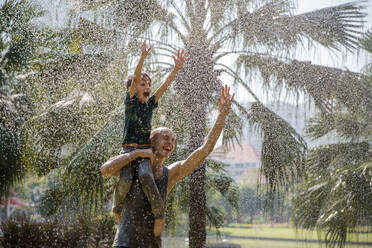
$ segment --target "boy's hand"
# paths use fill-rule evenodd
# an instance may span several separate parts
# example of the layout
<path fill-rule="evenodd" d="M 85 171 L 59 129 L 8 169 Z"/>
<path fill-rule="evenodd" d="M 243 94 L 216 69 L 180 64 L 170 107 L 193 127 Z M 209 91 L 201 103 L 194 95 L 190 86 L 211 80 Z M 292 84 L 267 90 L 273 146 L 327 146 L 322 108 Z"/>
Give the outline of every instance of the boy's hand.
<path fill-rule="evenodd" d="M 219 110 L 221 114 L 225 114 L 226 115 L 229 113 L 231 105 L 233 99 L 235 94 L 234 94 L 230 97 L 229 95 L 230 87 L 229 87 L 226 85 L 222 86 L 221 87 L 221 96 L 218 100 L 219 104 Z"/>
<path fill-rule="evenodd" d="M 155 154 L 154 156 L 154 153 L 153 153 L 151 148 L 147 149 L 141 149 L 141 154 L 140 154 L 141 156 L 139 157 L 147 158 L 151 159 L 154 158 Z"/>
<path fill-rule="evenodd" d="M 146 40 L 144 40 L 142 44 L 141 50 L 142 54 L 142 56 L 146 57 L 151 49 L 150 45 L 147 49 L 146 42 Z"/>
<path fill-rule="evenodd" d="M 186 51 L 183 49 L 178 49 L 177 52 L 177 56 L 173 56 L 174 61 L 175 65 L 175 68 L 179 69 L 182 68 L 183 65 L 185 61 L 186 61 L 190 58 L 186 57 Z"/>

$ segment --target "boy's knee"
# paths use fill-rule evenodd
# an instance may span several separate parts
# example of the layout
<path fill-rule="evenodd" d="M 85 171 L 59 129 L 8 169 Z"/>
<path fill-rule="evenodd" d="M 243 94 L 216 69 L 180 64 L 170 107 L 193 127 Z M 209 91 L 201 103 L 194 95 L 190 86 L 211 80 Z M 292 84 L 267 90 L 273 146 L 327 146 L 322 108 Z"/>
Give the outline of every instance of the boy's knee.
<path fill-rule="evenodd" d="M 120 179 L 117 185 L 116 190 L 118 191 L 117 193 L 121 194 L 126 192 L 129 191 L 131 185 L 131 181 L 124 180 Z"/>
<path fill-rule="evenodd" d="M 133 179 L 133 170 L 132 172 L 131 168 L 125 168 L 125 170 L 121 170 L 120 174 L 120 178 L 119 181 L 126 182 L 131 182 Z"/>

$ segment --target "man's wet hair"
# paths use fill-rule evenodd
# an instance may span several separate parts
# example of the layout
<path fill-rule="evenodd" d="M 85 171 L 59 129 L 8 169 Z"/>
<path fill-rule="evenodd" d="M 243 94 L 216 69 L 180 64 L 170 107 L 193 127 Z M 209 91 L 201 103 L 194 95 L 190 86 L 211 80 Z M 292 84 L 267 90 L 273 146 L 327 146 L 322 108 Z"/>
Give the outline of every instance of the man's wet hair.
<path fill-rule="evenodd" d="M 133 73 L 131 76 L 130 74 L 127 78 L 126 82 L 126 86 L 127 90 L 128 90 L 132 83 L 134 78 L 134 77 Z M 147 77 L 149 80 L 151 85 L 151 79 L 147 73 L 141 73 L 141 76 Z"/>
<path fill-rule="evenodd" d="M 154 145 L 162 131 L 167 131 L 171 132 L 174 137 L 176 138 L 175 133 L 170 129 L 166 127 L 159 127 L 151 131 L 150 137 L 150 141 L 152 146 L 153 152 L 155 152 L 154 149 L 153 145 Z"/>

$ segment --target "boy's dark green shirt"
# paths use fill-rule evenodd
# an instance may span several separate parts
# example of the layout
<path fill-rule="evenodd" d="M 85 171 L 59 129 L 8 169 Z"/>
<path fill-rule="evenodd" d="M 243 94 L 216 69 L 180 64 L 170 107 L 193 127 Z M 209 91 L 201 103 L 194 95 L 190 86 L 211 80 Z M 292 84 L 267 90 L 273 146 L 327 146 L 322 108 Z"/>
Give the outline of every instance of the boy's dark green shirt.
<path fill-rule="evenodd" d="M 139 101 L 135 94 L 130 100 L 130 95 L 127 91 L 125 102 L 124 101 L 125 107 L 124 134 L 123 135 L 123 144 L 129 144 L 136 143 L 141 145 L 146 144 L 150 144 L 151 125 L 153 109 L 159 105 L 155 101 L 155 95 L 152 95 L 148 101 L 144 104 Z"/>

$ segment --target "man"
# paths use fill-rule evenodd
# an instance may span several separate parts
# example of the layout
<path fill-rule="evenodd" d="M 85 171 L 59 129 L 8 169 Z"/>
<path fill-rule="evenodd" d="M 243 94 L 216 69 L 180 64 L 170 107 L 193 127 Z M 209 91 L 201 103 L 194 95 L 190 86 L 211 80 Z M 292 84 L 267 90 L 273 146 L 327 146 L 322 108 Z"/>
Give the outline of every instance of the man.
<path fill-rule="evenodd" d="M 152 148 L 147 150 L 136 150 L 132 152 L 119 155 L 106 162 L 101 168 L 101 173 L 105 176 L 119 176 L 121 168 L 139 157 L 146 157 L 150 159 L 152 169 L 156 184 L 164 201 L 174 185 L 195 170 L 201 163 L 212 151 L 223 128 L 226 117 L 229 113 L 232 100 L 234 96 L 230 97 L 229 92 L 230 88 L 225 85 L 221 89 L 221 96 L 218 100 L 219 104 L 219 113 L 216 121 L 204 141 L 203 145 L 190 154 L 186 160 L 175 162 L 168 167 L 164 167 L 163 163 L 174 149 L 175 137 L 173 133 L 170 129 L 162 127 L 152 131 L 150 139 Z M 149 202 L 142 190 L 138 177 L 138 170 L 134 176 L 132 187 L 126 198 L 121 220 L 115 236 L 114 247 L 121 248 L 135 248 L 139 247 L 148 248 L 161 248 L 161 242 L 160 236 L 163 229 L 164 221 L 155 223 Z"/>

